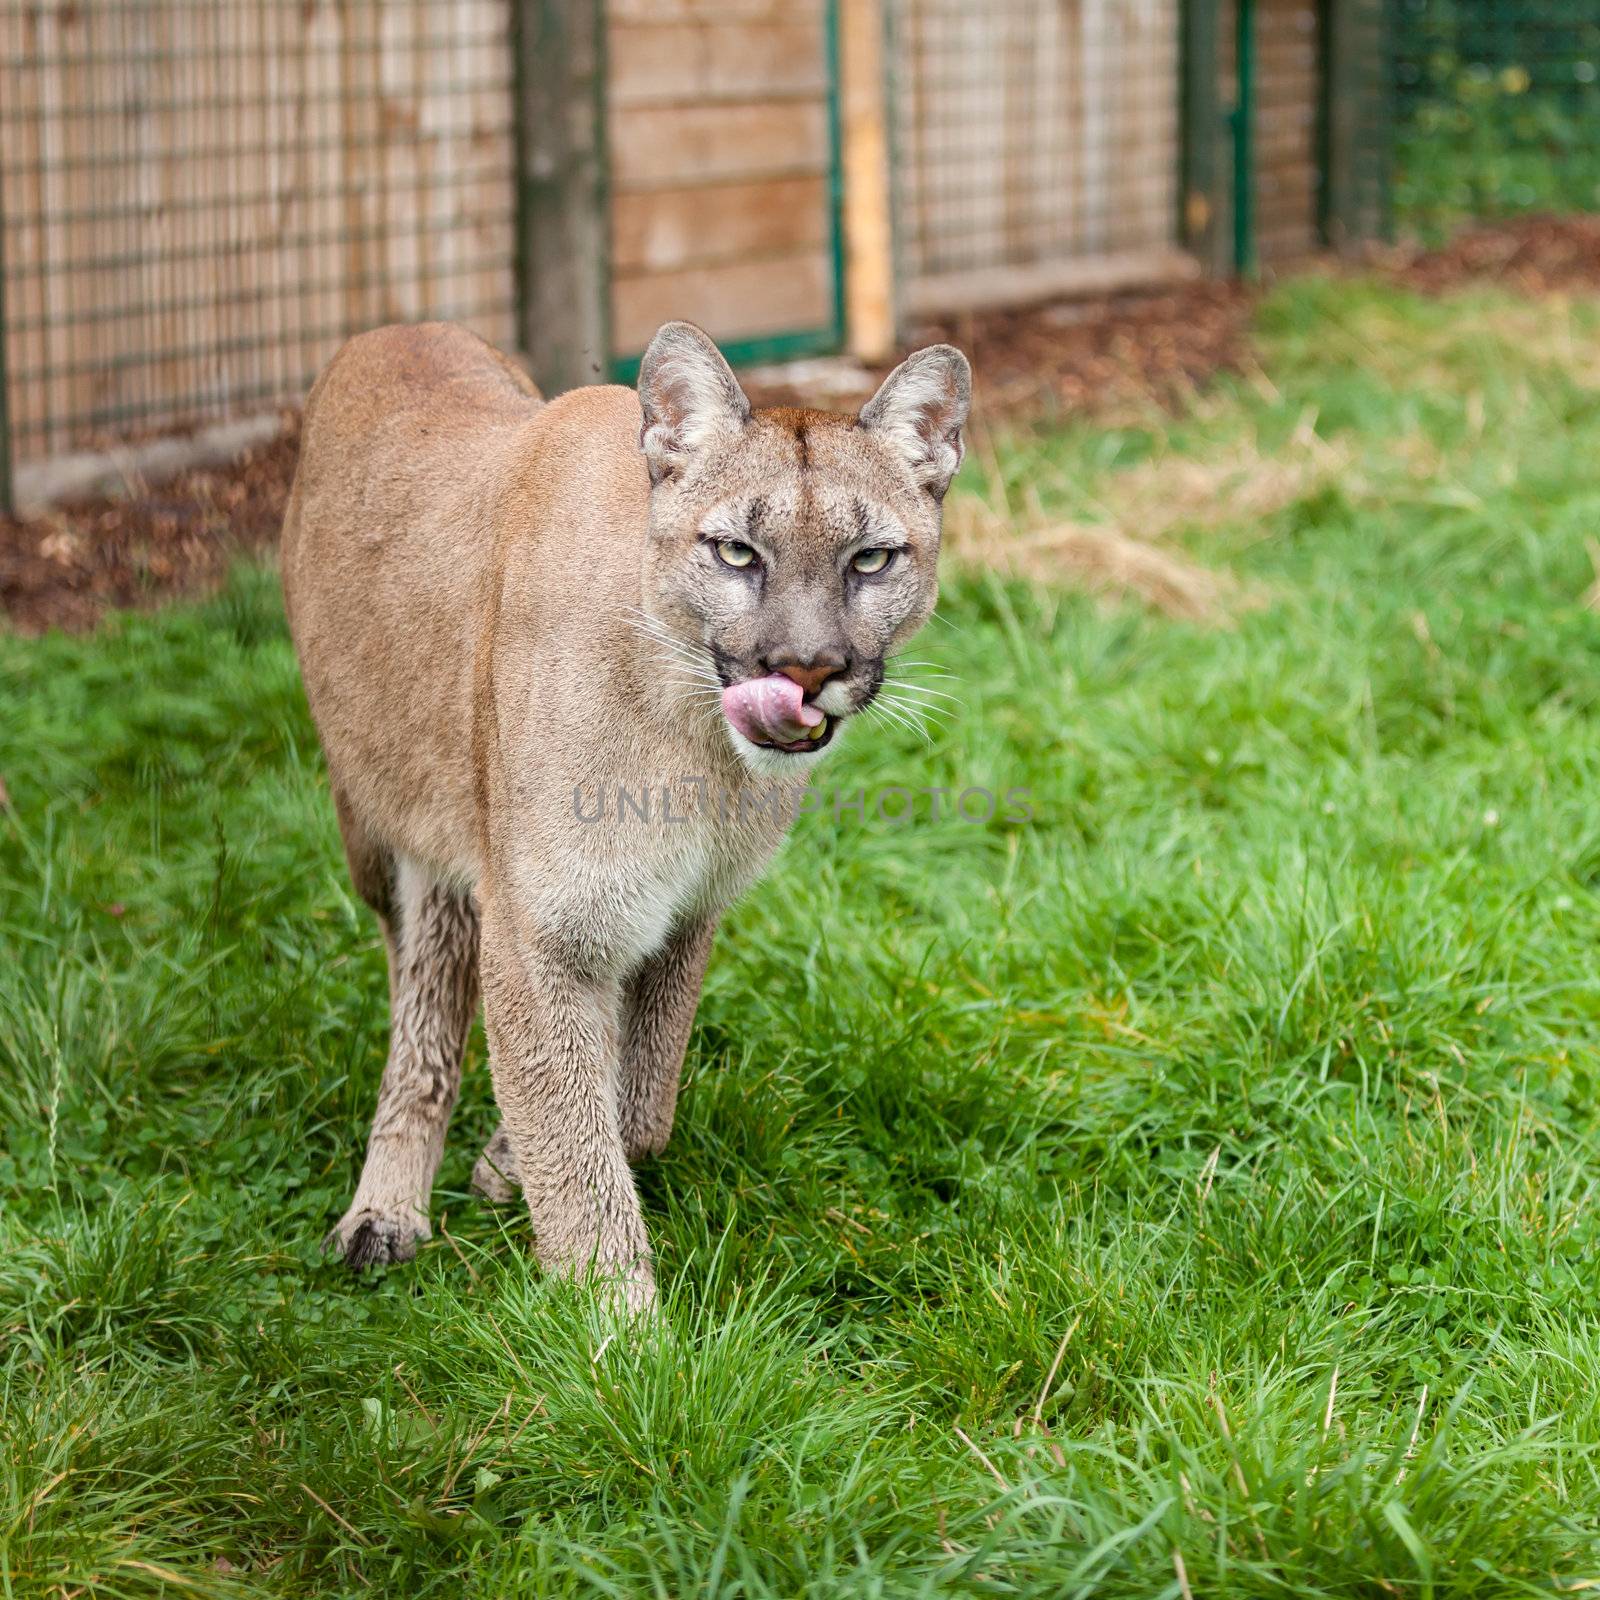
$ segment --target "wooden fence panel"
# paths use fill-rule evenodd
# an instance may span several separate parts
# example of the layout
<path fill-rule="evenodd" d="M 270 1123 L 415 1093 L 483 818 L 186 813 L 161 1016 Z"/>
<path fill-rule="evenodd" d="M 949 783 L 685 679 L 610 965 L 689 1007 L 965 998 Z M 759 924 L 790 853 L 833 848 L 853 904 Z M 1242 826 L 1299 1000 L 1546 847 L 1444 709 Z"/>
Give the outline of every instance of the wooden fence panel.
<path fill-rule="evenodd" d="M 836 337 L 837 294 L 830 181 L 833 136 L 826 0 L 611 0 L 608 10 L 608 144 L 612 191 L 612 346 L 617 357 L 636 356 L 660 322 L 674 316 L 700 321 L 715 337 L 752 350 L 778 347 L 794 339 Z"/>

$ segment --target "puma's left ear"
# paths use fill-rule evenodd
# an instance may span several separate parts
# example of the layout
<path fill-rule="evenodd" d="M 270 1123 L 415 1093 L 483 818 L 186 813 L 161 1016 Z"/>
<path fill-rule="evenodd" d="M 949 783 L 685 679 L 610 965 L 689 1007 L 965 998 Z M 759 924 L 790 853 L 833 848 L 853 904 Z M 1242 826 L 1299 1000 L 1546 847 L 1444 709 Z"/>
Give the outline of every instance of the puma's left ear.
<path fill-rule="evenodd" d="M 917 481 L 937 500 L 943 498 L 963 458 L 962 431 L 971 407 L 971 372 L 966 356 L 950 345 L 935 345 L 915 352 L 890 373 L 859 415 L 859 424 L 875 434 L 906 462 Z"/>
<path fill-rule="evenodd" d="M 641 444 L 653 485 L 680 473 L 702 449 L 734 437 L 750 419 L 750 405 L 728 364 L 709 336 L 695 325 L 682 321 L 667 323 L 657 331 L 642 360 L 637 387 L 643 413 Z"/>

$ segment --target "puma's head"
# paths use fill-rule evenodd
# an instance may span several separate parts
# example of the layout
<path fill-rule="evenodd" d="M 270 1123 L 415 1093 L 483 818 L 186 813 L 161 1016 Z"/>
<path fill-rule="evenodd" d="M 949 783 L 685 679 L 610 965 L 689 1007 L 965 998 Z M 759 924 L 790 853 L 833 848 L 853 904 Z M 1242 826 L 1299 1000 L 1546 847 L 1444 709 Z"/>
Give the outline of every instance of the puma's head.
<path fill-rule="evenodd" d="M 641 445 L 651 481 L 650 535 L 644 573 L 646 623 L 690 687 L 720 701 L 730 737 L 746 763 L 759 773 L 797 775 L 832 739 L 840 723 L 870 703 L 884 681 L 886 659 L 926 621 L 936 602 L 942 500 L 963 456 L 961 433 L 970 405 L 970 368 L 962 353 L 944 344 L 917 351 L 892 372 L 857 417 L 786 408 L 754 412 L 723 356 L 702 330 L 681 321 L 662 326 L 647 349 L 638 380 L 643 419 Z"/>

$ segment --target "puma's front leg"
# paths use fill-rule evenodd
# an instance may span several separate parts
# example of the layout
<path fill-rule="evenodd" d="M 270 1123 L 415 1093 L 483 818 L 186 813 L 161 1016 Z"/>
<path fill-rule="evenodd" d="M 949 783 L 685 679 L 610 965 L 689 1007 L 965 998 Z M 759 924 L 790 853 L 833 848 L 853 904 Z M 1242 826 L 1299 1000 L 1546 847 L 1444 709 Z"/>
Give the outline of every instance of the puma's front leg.
<path fill-rule="evenodd" d="M 655 1298 L 648 1243 L 620 1131 L 615 1090 L 621 995 L 618 983 L 585 969 L 552 941 L 516 924 L 489 900 L 483 907 L 481 978 L 495 1092 L 532 1219 L 539 1258 L 548 1270 L 577 1276 L 587 1271 L 615 1282 L 629 1309 L 646 1308 Z"/>
<path fill-rule="evenodd" d="M 714 936 L 715 924 L 707 920 L 679 930 L 662 950 L 646 961 L 628 982 L 623 993 L 623 1032 L 618 1089 L 620 1131 L 628 1161 L 635 1162 L 661 1153 L 670 1138 L 683 1060 Z M 522 1182 L 515 1150 L 503 1123 L 489 1140 L 475 1166 L 471 1181 L 478 1194 L 495 1203 L 511 1202 Z"/>
<path fill-rule="evenodd" d="M 619 1086 L 619 1113 L 624 1147 L 630 1162 L 660 1154 L 670 1138 L 684 1056 L 712 945 L 716 923 L 708 920 L 678 929 L 659 952 L 645 961 L 626 987 L 624 1010 L 624 1029 Z"/>

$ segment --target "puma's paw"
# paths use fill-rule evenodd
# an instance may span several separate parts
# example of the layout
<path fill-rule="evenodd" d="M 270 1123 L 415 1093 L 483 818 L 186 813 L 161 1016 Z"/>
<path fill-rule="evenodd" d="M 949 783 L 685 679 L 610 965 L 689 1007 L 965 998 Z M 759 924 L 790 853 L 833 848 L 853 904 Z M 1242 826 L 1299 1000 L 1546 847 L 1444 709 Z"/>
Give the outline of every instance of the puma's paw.
<path fill-rule="evenodd" d="M 646 1260 L 608 1269 L 597 1264 L 586 1272 L 581 1269 L 573 1275 L 585 1280 L 593 1292 L 596 1309 L 605 1320 L 615 1325 L 631 1325 L 655 1321 L 658 1310 L 658 1296 L 652 1268 Z"/>
<path fill-rule="evenodd" d="M 413 1259 L 419 1244 L 432 1236 L 427 1222 L 410 1212 L 384 1212 L 365 1207 L 352 1208 L 324 1238 L 323 1247 L 327 1253 L 340 1255 L 348 1266 L 357 1271 L 374 1266 L 388 1266 Z"/>
<path fill-rule="evenodd" d="M 472 1189 L 484 1199 L 495 1204 L 506 1204 L 516 1199 L 520 1191 L 520 1175 L 516 1157 L 504 1133 L 502 1129 L 493 1136 L 475 1164 L 471 1180 Z"/>

